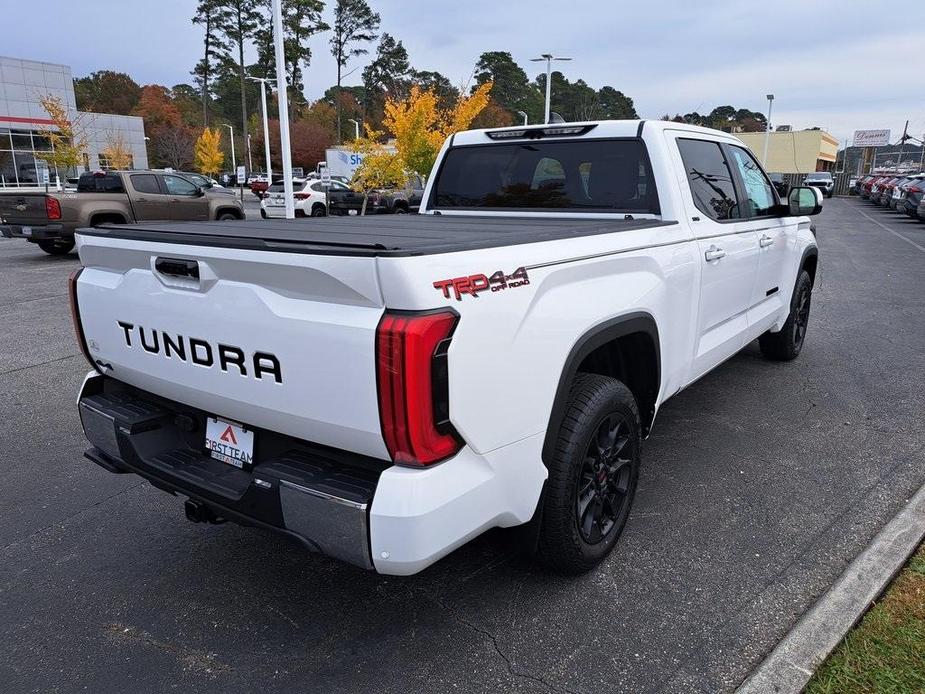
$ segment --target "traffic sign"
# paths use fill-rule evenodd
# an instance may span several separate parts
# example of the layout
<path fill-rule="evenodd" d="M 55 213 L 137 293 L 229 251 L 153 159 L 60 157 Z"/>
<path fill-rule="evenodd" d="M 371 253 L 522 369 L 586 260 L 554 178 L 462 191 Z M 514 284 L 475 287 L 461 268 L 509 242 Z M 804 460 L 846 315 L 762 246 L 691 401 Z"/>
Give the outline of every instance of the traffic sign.
<path fill-rule="evenodd" d="M 246 182 L 246 169 L 244 165 L 242 165 L 237 167 L 236 177 L 236 181 L 238 185 L 244 185 Z"/>

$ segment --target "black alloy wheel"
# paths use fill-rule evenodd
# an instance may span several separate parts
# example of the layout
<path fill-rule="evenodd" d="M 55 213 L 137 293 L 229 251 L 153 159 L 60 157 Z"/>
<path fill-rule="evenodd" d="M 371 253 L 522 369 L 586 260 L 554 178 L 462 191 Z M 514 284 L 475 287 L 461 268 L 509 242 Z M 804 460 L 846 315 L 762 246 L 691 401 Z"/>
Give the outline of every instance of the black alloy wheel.
<path fill-rule="evenodd" d="M 620 413 L 613 412 L 606 416 L 600 423 L 590 440 L 578 480 L 575 507 L 575 517 L 582 539 L 589 544 L 599 544 L 616 528 L 620 526 L 628 509 L 629 491 L 632 469 L 632 450 L 630 425 Z"/>
<path fill-rule="evenodd" d="M 811 297 L 811 287 L 804 284 L 800 288 L 800 292 L 797 298 L 793 323 L 793 332 L 792 336 L 794 348 L 798 351 L 801 349 L 806 335 L 809 320 Z"/>

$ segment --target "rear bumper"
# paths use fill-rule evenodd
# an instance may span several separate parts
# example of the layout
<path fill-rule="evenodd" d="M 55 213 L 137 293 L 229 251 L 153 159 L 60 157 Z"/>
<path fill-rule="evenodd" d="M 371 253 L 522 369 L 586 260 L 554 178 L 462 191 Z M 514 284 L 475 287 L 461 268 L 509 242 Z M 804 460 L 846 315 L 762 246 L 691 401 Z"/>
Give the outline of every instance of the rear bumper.
<path fill-rule="evenodd" d="M 80 391 L 78 406 L 84 431 L 93 447 L 85 456 L 111 472 L 135 472 L 163 491 L 188 497 L 224 519 L 268 529 L 294 538 L 309 549 L 383 574 L 410 575 L 420 571 L 491 527 L 508 527 L 528 522 L 534 514 L 547 473 L 541 459 L 542 433 L 482 455 L 465 446 L 452 460 L 421 470 L 394 466 L 389 462 L 319 446 L 268 431 L 256 430 L 255 467 L 248 472 L 210 458 L 204 451 L 203 430 L 206 413 L 129 387 L 112 379 L 91 372 Z"/>
<path fill-rule="evenodd" d="M 369 546 L 368 511 L 384 462 L 354 456 L 349 458 L 327 449 L 308 446 L 282 435 L 258 432 L 259 446 L 255 453 L 264 461 L 248 472 L 208 457 L 203 447 L 205 413 L 137 390 L 103 376 L 92 375 L 85 380 L 77 404 L 85 435 L 93 446 L 85 456 L 111 472 L 131 472 L 141 475 L 157 487 L 172 494 L 181 494 L 208 508 L 217 516 L 246 525 L 256 525 L 293 537 L 310 549 L 368 569 L 373 569 Z"/>
<path fill-rule="evenodd" d="M 10 224 L 8 225 L 0 225 L 0 234 L 7 238 L 24 238 L 31 241 L 46 240 L 56 239 L 65 236 L 63 225 L 59 224 L 41 225 L 26 225 Z"/>

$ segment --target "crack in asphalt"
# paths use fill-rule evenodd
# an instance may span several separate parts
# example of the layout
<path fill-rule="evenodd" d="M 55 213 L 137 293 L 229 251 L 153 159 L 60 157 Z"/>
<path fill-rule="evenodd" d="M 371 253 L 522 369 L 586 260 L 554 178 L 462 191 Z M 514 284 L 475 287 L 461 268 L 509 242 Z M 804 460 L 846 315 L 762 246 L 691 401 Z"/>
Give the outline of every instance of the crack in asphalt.
<path fill-rule="evenodd" d="M 22 371 L 55 363 L 76 357 L 83 356 L 77 352 L 76 354 L 68 355 L 43 362 L 14 368 L 6 371 L 0 372 L 0 376 L 16 373 Z"/>
<path fill-rule="evenodd" d="M 579 694 L 574 690 L 557 686 L 540 677 L 523 672 L 517 669 L 508 656 L 499 645 L 497 637 L 489 631 L 465 618 L 454 608 L 437 596 L 419 588 L 413 587 L 411 591 L 416 591 L 422 594 L 438 606 L 449 613 L 459 623 L 473 631 L 487 638 L 491 643 L 495 652 L 505 663 L 508 670 L 512 677 L 528 680 L 536 683 L 553 692 L 564 692 L 568 694 Z"/>

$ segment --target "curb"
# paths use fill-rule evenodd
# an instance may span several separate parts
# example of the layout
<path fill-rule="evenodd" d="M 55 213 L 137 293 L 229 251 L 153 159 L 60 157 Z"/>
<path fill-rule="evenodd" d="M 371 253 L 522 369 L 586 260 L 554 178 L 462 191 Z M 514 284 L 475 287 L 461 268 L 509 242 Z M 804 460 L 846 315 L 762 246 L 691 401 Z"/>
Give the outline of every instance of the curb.
<path fill-rule="evenodd" d="M 925 536 L 925 485 L 923 485 L 893 519 L 884 526 L 867 548 L 855 558 L 833 585 L 805 614 L 737 690 L 735 694 L 797 694 L 801 692 L 819 666 L 863 615 L 900 570 Z"/>

